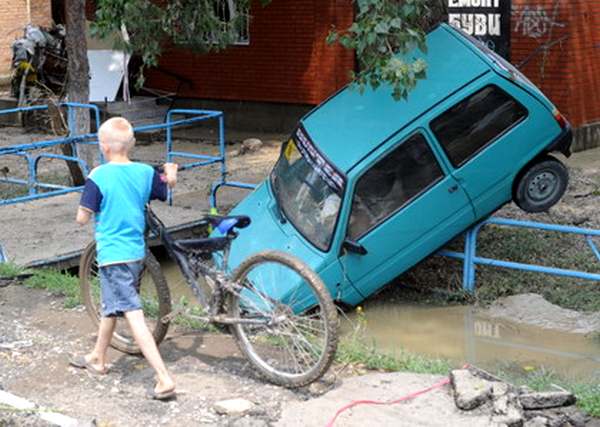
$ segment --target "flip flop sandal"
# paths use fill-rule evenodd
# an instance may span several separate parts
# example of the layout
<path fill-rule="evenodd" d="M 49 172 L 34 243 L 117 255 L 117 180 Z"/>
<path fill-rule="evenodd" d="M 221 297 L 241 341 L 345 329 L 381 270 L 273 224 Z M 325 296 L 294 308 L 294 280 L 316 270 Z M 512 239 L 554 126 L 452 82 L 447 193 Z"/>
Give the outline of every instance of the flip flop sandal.
<path fill-rule="evenodd" d="M 81 355 L 77 355 L 70 358 L 69 363 L 71 366 L 82 369 L 86 369 L 86 370 L 94 375 L 106 375 L 108 370 L 106 368 L 103 370 L 99 370 L 92 365 L 86 361 L 85 357 Z"/>
<path fill-rule="evenodd" d="M 176 397 L 176 393 L 175 389 L 172 390 L 160 392 L 158 393 L 153 390 L 148 390 L 148 398 L 154 400 L 165 401 L 173 399 Z"/>

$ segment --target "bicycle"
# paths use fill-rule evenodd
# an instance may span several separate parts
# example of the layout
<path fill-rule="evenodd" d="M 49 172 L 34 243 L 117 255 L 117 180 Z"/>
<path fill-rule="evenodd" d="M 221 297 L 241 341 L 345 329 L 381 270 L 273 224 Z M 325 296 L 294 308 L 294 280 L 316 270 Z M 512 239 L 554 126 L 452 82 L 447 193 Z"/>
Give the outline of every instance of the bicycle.
<path fill-rule="evenodd" d="M 305 264 L 291 255 L 275 251 L 265 251 L 247 258 L 230 274 L 227 267 L 230 245 L 238 235 L 238 231 L 251 224 L 248 216 L 207 216 L 199 223 L 207 228 L 214 227 L 222 236 L 193 239 L 174 239 L 148 204 L 147 211 L 148 232 L 159 238 L 169 255 L 177 264 L 203 311 L 203 315 L 192 317 L 203 322 L 225 326 L 229 328 L 240 350 L 263 377 L 275 384 L 287 387 L 299 387 L 307 385 L 321 377 L 332 363 L 337 346 L 338 322 L 336 308 L 321 279 Z M 163 340 L 173 319 L 178 313 L 172 310 L 169 288 L 158 261 L 148 250 L 144 270 L 140 278 L 139 289 L 148 323 L 157 345 Z M 100 295 L 95 246 L 93 241 L 85 249 L 80 262 L 80 285 L 87 312 L 97 326 L 100 319 L 99 305 Z M 133 339 L 118 325 L 110 345 L 126 353 L 137 354 L 139 350 Z M 285 295 L 278 295 L 276 279 L 295 280 L 298 285 Z M 204 286 L 199 283 L 199 278 L 204 278 Z"/>

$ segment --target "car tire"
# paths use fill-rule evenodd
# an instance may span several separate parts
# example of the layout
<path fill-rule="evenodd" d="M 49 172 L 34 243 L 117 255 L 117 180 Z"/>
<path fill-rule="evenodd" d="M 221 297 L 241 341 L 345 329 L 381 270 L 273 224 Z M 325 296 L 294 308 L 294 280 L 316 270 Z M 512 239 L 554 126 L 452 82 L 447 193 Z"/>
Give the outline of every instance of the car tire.
<path fill-rule="evenodd" d="M 544 212 L 557 203 L 564 194 L 567 188 L 569 177 L 567 168 L 562 162 L 550 156 L 546 156 L 528 167 L 519 177 L 515 187 L 514 202 L 523 210 L 530 213 Z"/>

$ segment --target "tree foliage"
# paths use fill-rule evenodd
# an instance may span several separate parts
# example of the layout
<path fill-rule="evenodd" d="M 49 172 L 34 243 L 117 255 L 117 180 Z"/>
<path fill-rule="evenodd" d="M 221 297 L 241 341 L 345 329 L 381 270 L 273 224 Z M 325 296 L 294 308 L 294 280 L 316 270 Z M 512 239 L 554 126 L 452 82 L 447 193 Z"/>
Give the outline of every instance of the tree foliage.
<path fill-rule="evenodd" d="M 246 22 L 250 0 L 166 0 L 162 2 L 151 0 L 98 0 L 94 32 L 101 37 L 120 32 L 124 26 L 130 35 L 129 41 L 121 40 L 121 48 L 140 55 L 144 66 L 157 66 L 160 54 L 168 43 L 175 43 L 202 52 L 216 51 L 226 47 L 235 41 L 240 29 Z M 349 29 L 333 29 L 328 38 L 329 43 L 339 42 L 344 47 L 355 50 L 360 70 L 353 73 L 354 82 L 363 90 L 368 85 L 375 88 L 384 83 L 392 85 L 394 98 L 406 98 L 407 94 L 426 73 L 426 63 L 422 60 L 403 61 L 397 54 L 408 52 L 416 47 L 426 51 L 425 33 L 431 22 L 438 19 L 442 9 L 443 0 L 355 0 L 357 13 L 354 22 Z M 223 17 L 223 9 L 219 9 L 225 2 L 229 5 L 227 16 Z M 137 84 L 143 84 L 143 69 Z M 272 0 L 259 0 L 264 6 Z"/>
<path fill-rule="evenodd" d="M 158 59 L 167 43 L 182 45 L 200 52 L 205 52 L 221 50 L 236 41 L 240 29 L 248 17 L 249 0 L 170 0 L 160 3 L 153 0 L 97 0 L 96 21 L 92 27 L 92 34 L 103 38 L 122 33 L 122 29 L 126 29 L 130 39 L 118 38 L 116 47 L 140 56 L 144 67 L 158 66 Z M 138 80 L 138 85 L 143 84 L 143 67 Z"/>
<path fill-rule="evenodd" d="M 335 29 L 329 34 L 328 43 L 338 42 L 344 47 L 355 50 L 358 63 L 358 71 L 353 72 L 353 81 L 363 91 L 367 85 L 375 89 L 385 83 L 392 86 L 394 99 L 406 98 L 410 90 L 416 86 L 418 80 L 426 76 L 427 63 L 422 59 L 405 60 L 398 54 L 405 54 L 416 48 L 426 52 L 427 48 L 425 41 L 426 32 L 433 22 L 437 22 L 443 12 L 443 3 L 439 1 L 423 0 L 356 0 L 357 10 L 354 23 L 346 30 L 339 31 Z"/>

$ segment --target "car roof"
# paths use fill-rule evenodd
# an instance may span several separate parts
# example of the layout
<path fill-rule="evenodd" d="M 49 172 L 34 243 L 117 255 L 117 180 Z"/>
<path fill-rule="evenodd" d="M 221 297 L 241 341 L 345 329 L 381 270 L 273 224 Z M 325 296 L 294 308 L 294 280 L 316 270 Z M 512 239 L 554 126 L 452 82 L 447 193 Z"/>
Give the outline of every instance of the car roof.
<path fill-rule="evenodd" d="M 419 81 L 406 100 L 395 101 L 392 96 L 392 88 L 388 85 L 383 85 L 376 89 L 367 88 L 362 94 L 354 87 L 348 86 L 312 111 L 301 120 L 305 129 L 321 152 L 341 171 L 347 172 L 371 152 L 411 122 L 456 91 L 490 70 L 490 65 L 451 33 L 456 31 L 443 23 L 427 35 L 427 54 L 417 49 L 401 57 L 408 59 L 423 58 L 427 63 L 427 78 Z"/>

